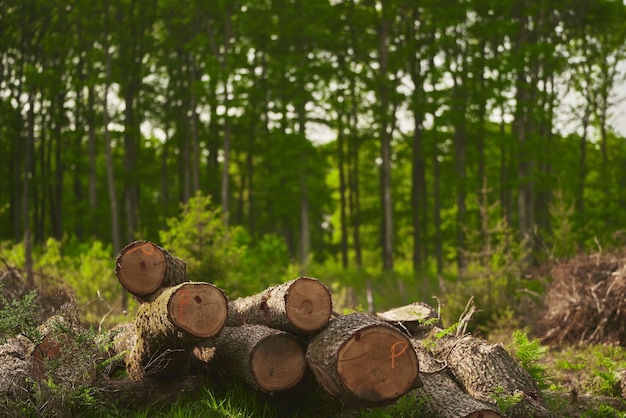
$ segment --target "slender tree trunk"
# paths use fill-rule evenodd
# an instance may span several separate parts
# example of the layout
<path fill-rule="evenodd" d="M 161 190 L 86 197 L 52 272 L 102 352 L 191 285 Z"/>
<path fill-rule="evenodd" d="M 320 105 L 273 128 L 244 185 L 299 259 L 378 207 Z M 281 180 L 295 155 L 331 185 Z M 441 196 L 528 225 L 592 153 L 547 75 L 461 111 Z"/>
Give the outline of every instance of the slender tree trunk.
<path fill-rule="evenodd" d="M 437 139 L 435 139 L 432 162 L 433 166 L 433 219 L 435 234 L 435 249 L 436 269 L 441 288 L 441 279 L 443 272 L 443 242 L 441 226 L 441 197 L 440 186 L 441 180 L 439 156 L 437 145 Z M 436 132 L 435 126 L 432 131 Z M 440 290 L 444 290 L 442 287 Z"/>
<path fill-rule="evenodd" d="M 337 142 L 338 160 L 339 180 L 340 214 L 340 244 L 342 268 L 345 269 L 348 267 L 348 235 L 346 209 L 346 184 L 345 173 L 344 140 L 343 113 L 338 115 L 338 133 Z"/>
<path fill-rule="evenodd" d="M 98 201 L 97 197 L 96 146 L 96 134 L 95 130 L 96 126 L 95 119 L 95 91 L 93 84 L 90 84 L 88 91 L 88 108 L 87 110 L 86 121 L 88 129 L 88 143 L 89 173 L 89 184 L 88 189 L 91 226 L 91 232 L 93 235 L 96 231 L 97 225 L 97 209 Z"/>
<path fill-rule="evenodd" d="M 25 260 L 25 268 L 27 275 L 27 286 L 32 289 L 34 286 L 33 261 L 32 254 L 32 238 L 30 218 L 30 195 L 31 193 L 30 186 L 32 171 L 32 163 L 34 144 L 34 123 L 35 119 L 34 110 L 34 92 L 31 90 L 28 97 L 29 108 L 28 113 L 28 130 L 26 139 L 24 165 L 25 167 L 25 173 L 23 181 L 23 203 L 22 207 L 23 213 L 22 217 L 23 221 L 23 232 Z"/>
<path fill-rule="evenodd" d="M 383 218 L 382 225 L 382 231 L 383 271 L 393 271 L 394 267 L 393 258 L 393 208 L 391 194 L 391 137 L 388 126 L 389 100 L 389 95 L 387 82 L 388 72 L 388 47 L 389 27 L 390 23 L 387 21 L 385 4 L 382 2 L 382 17 L 378 29 L 378 54 L 380 82 L 379 98 L 380 100 L 380 115 L 381 119 L 380 126 L 381 150 L 381 198 Z"/>
<path fill-rule="evenodd" d="M 577 187 L 575 205 L 577 216 L 582 217 L 585 211 L 585 202 L 584 195 L 586 179 L 586 168 L 587 146 L 587 140 L 589 121 L 591 114 L 590 104 L 586 104 L 582 120 L 582 134 L 580 138 L 578 167 L 579 179 Z M 579 245 L 583 244 L 581 241 Z"/>
<path fill-rule="evenodd" d="M 195 89 L 196 79 L 195 57 L 190 53 L 189 62 L 189 89 L 190 93 L 189 114 L 189 120 L 191 139 L 191 149 L 190 162 L 192 194 L 199 190 L 200 190 L 200 177 L 199 173 L 200 159 L 200 155 L 198 133 L 198 124 L 197 101 Z"/>
<path fill-rule="evenodd" d="M 103 117 L 105 156 L 107 179 L 107 183 L 110 207 L 111 215 L 111 221 L 113 248 L 114 254 L 118 254 L 121 248 L 119 229 L 119 223 L 118 202 L 115 187 L 115 181 L 114 170 L 111 146 L 111 139 L 108 127 L 109 123 L 108 106 L 108 95 L 111 76 L 111 55 L 108 43 L 105 43 L 105 51 L 106 55 L 105 62 L 105 87 L 103 101 Z M 128 306 L 127 292 L 123 292 L 122 301 L 122 308 L 125 312 Z M 104 38 L 108 37 L 107 33 Z"/>

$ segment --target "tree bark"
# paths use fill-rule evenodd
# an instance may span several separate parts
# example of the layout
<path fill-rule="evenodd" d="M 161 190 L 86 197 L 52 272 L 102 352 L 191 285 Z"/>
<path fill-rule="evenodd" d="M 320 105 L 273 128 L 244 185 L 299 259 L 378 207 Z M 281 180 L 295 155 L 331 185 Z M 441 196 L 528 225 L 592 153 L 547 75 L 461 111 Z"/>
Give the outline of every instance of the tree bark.
<path fill-rule="evenodd" d="M 461 384 L 470 396 L 479 401 L 493 404 L 498 397 L 520 397 L 519 401 L 508 409 L 506 415 L 510 417 L 548 417 L 552 416 L 544 404 L 541 393 L 536 383 L 526 370 L 522 369 L 500 344 L 489 344 L 484 341 L 474 337 L 467 335 L 462 337 L 450 336 L 438 339 L 436 345 L 432 351 L 434 357 L 448 365 L 453 375 Z M 433 332 L 441 331 L 434 328 Z"/>
<path fill-rule="evenodd" d="M 262 293 L 234 300 L 229 303 L 228 326 L 238 326 L 246 324 L 259 324 L 298 334 L 304 334 L 314 332 L 325 326 L 329 321 L 332 308 L 332 302 L 330 292 L 324 284 L 313 278 L 306 277 L 299 278 L 267 289 Z"/>
<path fill-rule="evenodd" d="M 190 352 L 200 339 L 211 337 L 219 333 L 225 324 L 227 313 L 227 299 L 223 292 L 212 284 L 201 282 L 188 282 L 175 286 L 162 289 L 149 301 L 139 307 L 135 321 L 137 340 L 128 358 L 127 369 L 129 376 L 136 381 L 144 377 L 167 378 L 182 374 L 186 369 Z"/>
<path fill-rule="evenodd" d="M 307 362 L 319 383 L 328 393 L 346 403 L 362 406 L 378 406 L 392 403 L 407 392 L 421 385 L 418 374 L 419 370 L 417 357 L 409 339 L 403 334 L 385 322 L 368 315 L 360 313 L 354 313 L 349 315 L 339 317 L 331 321 L 327 327 L 312 339 L 306 353 Z"/>
<path fill-rule="evenodd" d="M 209 367 L 213 365 L 236 378 L 246 382 L 256 389 L 267 392 L 282 391 L 294 387 L 303 378 L 306 368 L 305 352 L 303 347 L 294 336 L 285 332 L 261 325 L 246 325 L 238 327 L 225 327 L 220 335 L 204 342 L 203 346 L 212 345 L 216 349 L 210 362 Z"/>
<path fill-rule="evenodd" d="M 457 383 L 447 367 L 436 360 L 416 341 L 414 345 L 420 366 L 420 378 L 424 385 L 410 393 L 418 399 L 414 413 L 418 416 L 425 416 L 433 418 L 496 418 L 501 416 L 496 407 L 487 403 L 476 400 L 466 393 Z"/>
<path fill-rule="evenodd" d="M 116 260 L 116 274 L 122 286 L 142 302 L 148 300 L 150 296 L 163 287 L 178 285 L 186 280 L 186 265 L 184 261 L 172 255 L 168 251 L 149 241 L 134 241 L 122 249 Z"/>

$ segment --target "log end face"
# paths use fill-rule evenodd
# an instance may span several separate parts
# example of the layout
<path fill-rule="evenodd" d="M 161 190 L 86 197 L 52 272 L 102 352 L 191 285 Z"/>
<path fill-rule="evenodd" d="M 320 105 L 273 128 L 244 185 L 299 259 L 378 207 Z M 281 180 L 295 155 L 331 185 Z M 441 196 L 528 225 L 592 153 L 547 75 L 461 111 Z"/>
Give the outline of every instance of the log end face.
<path fill-rule="evenodd" d="M 136 241 L 124 247 L 117 259 L 116 266 L 116 274 L 121 284 L 130 292 L 138 296 L 148 295 L 156 291 L 163 283 L 166 266 L 166 262 L 165 255 L 155 245 L 148 241 Z"/>
<path fill-rule="evenodd" d="M 269 392 L 286 390 L 292 388 L 303 378 L 306 368 L 306 361 L 304 351 L 302 347 L 295 338 L 288 334 L 284 333 L 268 336 L 255 349 L 251 358 L 251 369 L 255 379 L 260 388 Z"/>
<path fill-rule="evenodd" d="M 332 301 L 330 293 L 327 287 L 316 279 L 304 277 L 300 277 L 290 287 L 288 292 L 285 297 L 286 314 L 290 322 L 299 329 L 306 332 L 312 332 L 320 329 L 327 325 L 332 311 Z"/>
<path fill-rule="evenodd" d="M 170 299 L 168 307 L 168 311 L 173 324 L 195 337 L 202 338 L 212 337 L 220 332 L 224 326 L 226 321 L 228 308 L 228 301 L 222 290 L 209 283 L 201 282 L 188 282 L 179 286 Z"/>
<path fill-rule="evenodd" d="M 418 373 L 419 369 L 417 357 L 410 342 L 403 334 L 389 326 L 375 325 L 356 332 L 339 350 L 337 361 L 337 371 L 344 385 L 358 398 L 365 403 L 376 405 L 380 405 L 392 402 L 416 386 L 419 381 Z"/>

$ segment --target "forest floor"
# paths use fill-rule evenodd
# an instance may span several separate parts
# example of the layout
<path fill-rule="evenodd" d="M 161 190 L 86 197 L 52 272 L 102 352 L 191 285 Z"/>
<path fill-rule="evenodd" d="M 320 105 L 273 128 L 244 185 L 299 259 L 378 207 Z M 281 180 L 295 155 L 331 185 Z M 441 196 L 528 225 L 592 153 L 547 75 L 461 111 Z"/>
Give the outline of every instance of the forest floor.
<path fill-rule="evenodd" d="M 509 328 L 503 326 L 485 337 L 489 342 L 502 344 L 511 351 L 515 350 L 511 333 L 518 328 L 523 329 L 538 344 L 533 348 L 537 367 L 533 375 L 543 387 L 546 404 L 557 417 L 626 417 L 626 297 L 626 258 L 623 253 L 603 256 L 580 256 L 542 268 L 542 274 L 550 275 L 550 282 L 543 299 L 542 306 L 536 306 L 534 315 L 521 314 L 509 320 Z M 205 416 L 256 416 L 269 417 L 280 416 L 285 407 L 280 402 L 293 403 L 293 397 L 285 399 L 279 396 L 268 397 L 234 384 L 229 389 L 203 390 L 201 402 L 183 399 L 170 405 L 137 411 L 136 416 L 188 416 L 193 410 Z M 338 405 L 331 406 L 339 417 L 377 417 L 414 416 L 406 413 L 412 406 L 401 400 L 397 405 L 369 410 L 344 410 Z M 22 297 L 26 293 L 20 276 L 1 271 L 3 297 L 10 301 Z M 292 413 L 296 407 L 298 417 L 314 416 L 320 412 L 316 399 L 308 403 L 303 398 L 296 406 L 288 405 L 286 410 Z M 56 311 L 65 298 L 57 296 L 39 295 L 35 305 L 40 312 Z M 197 410 L 199 404 L 205 409 Z M 326 406 L 325 413 L 331 412 Z"/>

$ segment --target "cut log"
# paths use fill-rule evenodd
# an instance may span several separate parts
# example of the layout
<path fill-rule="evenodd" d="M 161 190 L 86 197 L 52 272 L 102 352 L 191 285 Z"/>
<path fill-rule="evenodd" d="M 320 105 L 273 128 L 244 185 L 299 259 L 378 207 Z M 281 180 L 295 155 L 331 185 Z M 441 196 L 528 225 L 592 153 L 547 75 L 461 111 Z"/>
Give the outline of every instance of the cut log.
<path fill-rule="evenodd" d="M 213 336 L 221 331 L 225 323 L 227 315 L 227 298 L 221 290 L 210 283 L 198 282 L 187 282 L 176 286 L 162 289 L 149 301 L 139 307 L 135 320 L 137 340 L 127 360 L 127 370 L 130 377 L 136 380 L 149 376 L 155 378 L 170 377 L 182 374 L 186 369 L 190 351 L 201 339 Z"/>
<path fill-rule="evenodd" d="M 184 261 L 174 256 L 164 249 L 149 241 L 136 241 L 127 245 L 120 253 L 116 260 L 116 274 L 122 286 L 137 298 L 142 303 L 158 290 L 164 287 L 177 285 L 186 281 L 186 265 Z"/>
<path fill-rule="evenodd" d="M 498 398 L 511 400 L 516 399 L 515 404 L 505 412 L 507 417 L 519 418 L 532 416 L 537 418 L 553 416 L 545 405 L 540 391 L 534 379 L 509 355 L 501 344 L 491 344 L 469 335 L 460 337 L 448 336 L 436 340 L 435 346 L 431 351 L 437 359 L 447 364 L 455 378 L 462 384 L 469 395 L 482 402 L 494 404 Z"/>
<path fill-rule="evenodd" d="M 303 347 L 294 336 L 283 331 L 260 325 L 246 325 L 238 327 L 225 327 L 219 335 L 201 344 L 214 346 L 214 353 L 209 368 L 213 365 L 236 378 L 246 382 L 256 389 L 267 392 L 283 391 L 293 387 L 303 378 L 306 368 L 305 352 Z"/>
<path fill-rule="evenodd" d="M 420 386 L 418 360 L 410 341 L 405 335 L 389 324 L 372 316 L 360 313 L 354 313 L 349 315 L 340 316 L 330 321 L 329 325 L 310 341 L 306 354 L 307 362 L 319 383 L 328 393 L 346 403 L 361 406 L 376 406 L 390 404 L 410 390 Z"/>
<path fill-rule="evenodd" d="M 409 305 L 396 308 L 383 312 L 377 314 L 378 317 L 404 331 L 413 338 L 419 338 L 427 333 L 434 327 L 443 328 L 442 322 L 437 312 L 432 307 L 425 303 L 420 302 L 416 302 Z"/>
<path fill-rule="evenodd" d="M 297 334 L 310 333 L 318 330 L 327 325 L 332 311 L 332 302 L 330 293 L 327 287 L 316 279 L 308 277 L 299 278 L 267 289 L 263 292 L 256 295 L 240 298 L 230 302 L 227 326 L 240 326 L 246 324 L 259 324 Z"/>
<path fill-rule="evenodd" d="M 418 399 L 414 412 L 415 416 L 421 416 L 435 418 L 498 418 L 502 416 L 495 406 L 476 400 L 461 389 L 451 374 L 445 363 L 438 362 L 423 348 L 419 342 L 413 342 L 420 366 L 420 378 L 424 385 L 410 393 Z"/>

